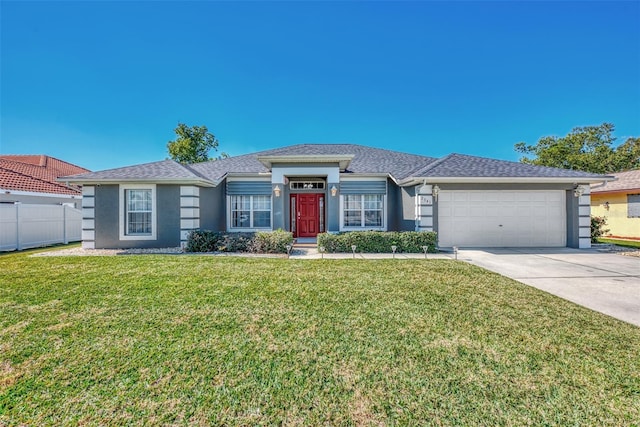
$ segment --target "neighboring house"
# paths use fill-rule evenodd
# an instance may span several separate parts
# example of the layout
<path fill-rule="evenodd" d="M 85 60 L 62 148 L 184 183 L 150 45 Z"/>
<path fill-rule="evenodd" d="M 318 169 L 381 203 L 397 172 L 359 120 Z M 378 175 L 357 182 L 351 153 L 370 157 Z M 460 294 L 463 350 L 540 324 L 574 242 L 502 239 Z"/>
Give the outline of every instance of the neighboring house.
<path fill-rule="evenodd" d="M 0 203 L 10 203 L 19 202 L 27 204 L 69 204 L 76 208 L 81 208 L 82 191 L 77 185 L 68 185 L 57 180 L 59 177 L 90 172 L 89 170 L 46 155 L 0 155 Z"/>
<path fill-rule="evenodd" d="M 611 174 L 617 180 L 591 186 L 591 205 L 592 215 L 604 217 L 608 220 L 604 228 L 608 229 L 611 236 L 627 238 L 640 238 L 640 169 L 631 171 Z"/>
<path fill-rule="evenodd" d="M 318 233 L 360 230 L 399 230 L 438 231 L 440 247 L 590 247 L 590 211 L 589 184 L 609 179 L 600 175 L 457 154 L 452 154 L 440 159 L 350 144 L 302 144 L 191 165 L 183 165 L 169 160 L 65 177 L 63 181 L 83 186 L 83 247 L 88 248 L 166 247 L 183 245 L 190 231 L 196 229 L 239 231 L 286 229 L 292 231 L 296 237 L 315 237 Z"/>

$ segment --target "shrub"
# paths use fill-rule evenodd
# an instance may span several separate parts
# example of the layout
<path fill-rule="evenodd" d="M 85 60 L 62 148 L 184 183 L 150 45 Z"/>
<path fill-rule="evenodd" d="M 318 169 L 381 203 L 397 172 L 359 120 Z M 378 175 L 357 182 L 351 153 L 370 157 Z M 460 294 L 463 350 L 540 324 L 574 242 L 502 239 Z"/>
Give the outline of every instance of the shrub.
<path fill-rule="evenodd" d="M 244 252 L 267 253 L 287 253 L 286 246 L 294 241 L 291 233 L 281 230 L 270 232 L 256 232 L 258 233 L 246 232 L 228 233 L 205 230 L 194 230 L 188 234 L 185 252 Z"/>
<path fill-rule="evenodd" d="M 392 251 L 391 246 L 397 246 L 397 252 L 414 253 L 423 253 L 422 246 L 428 246 L 428 252 L 432 253 L 436 252 L 437 233 L 433 232 L 391 232 L 369 231 L 355 231 L 336 234 L 323 233 L 318 235 L 318 247 L 323 246 L 328 253 L 345 252 L 352 252 L 351 245 L 357 245 L 356 251 L 366 253 L 387 253 Z"/>
<path fill-rule="evenodd" d="M 219 242 L 221 242 L 223 237 L 222 233 L 205 230 L 192 230 L 187 237 L 187 243 L 185 247 L 185 252 L 214 252 L 218 250 Z"/>
<path fill-rule="evenodd" d="M 605 229 L 604 227 L 606 224 L 606 217 L 591 216 L 591 243 L 597 243 L 597 239 L 610 231 L 609 229 Z"/>
<path fill-rule="evenodd" d="M 250 251 L 258 253 L 287 253 L 286 245 L 291 245 L 293 242 L 293 237 L 292 233 L 280 229 L 272 232 L 256 232 L 250 246 Z"/>

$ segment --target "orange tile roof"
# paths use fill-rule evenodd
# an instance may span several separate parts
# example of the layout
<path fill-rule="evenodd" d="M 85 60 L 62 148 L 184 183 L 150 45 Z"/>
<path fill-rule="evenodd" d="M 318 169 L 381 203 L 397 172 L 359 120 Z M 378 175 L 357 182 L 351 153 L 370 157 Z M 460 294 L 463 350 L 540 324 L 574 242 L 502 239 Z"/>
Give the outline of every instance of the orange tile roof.
<path fill-rule="evenodd" d="M 55 181 L 59 177 L 89 172 L 89 170 L 46 155 L 0 155 L 0 189 L 9 190 L 74 195 L 78 195 L 82 193 L 78 186 L 68 185 Z"/>

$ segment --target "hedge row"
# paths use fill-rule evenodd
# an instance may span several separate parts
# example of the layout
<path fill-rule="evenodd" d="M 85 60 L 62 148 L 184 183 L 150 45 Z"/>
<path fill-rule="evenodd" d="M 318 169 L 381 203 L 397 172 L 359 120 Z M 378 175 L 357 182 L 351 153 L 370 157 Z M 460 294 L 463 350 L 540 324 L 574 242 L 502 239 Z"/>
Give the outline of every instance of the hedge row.
<path fill-rule="evenodd" d="M 433 232 L 407 232 L 355 231 L 336 234 L 329 234 L 327 233 L 319 234 L 317 240 L 318 247 L 324 247 L 326 252 L 331 253 L 347 252 L 348 253 L 352 252 L 352 245 L 356 245 L 356 252 L 365 253 L 388 253 L 392 252 L 391 246 L 397 246 L 396 252 L 413 253 L 423 253 L 423 246 L 427 246 L 430 253 L 436 253 L 437 237 L 437 233 Z"/>
<path fill-rule="evenodd" d="M 281 230 L 268 232 L 234 233 L 217 232 L 205 230 L 195 230 L 190 232 L 187 238 L 187 243 L 185 247 L 185 252 L 242 252 L 265 253 L 287 253 L 287 245 L 293 244 L 293 238 L 292 233 Z"/>

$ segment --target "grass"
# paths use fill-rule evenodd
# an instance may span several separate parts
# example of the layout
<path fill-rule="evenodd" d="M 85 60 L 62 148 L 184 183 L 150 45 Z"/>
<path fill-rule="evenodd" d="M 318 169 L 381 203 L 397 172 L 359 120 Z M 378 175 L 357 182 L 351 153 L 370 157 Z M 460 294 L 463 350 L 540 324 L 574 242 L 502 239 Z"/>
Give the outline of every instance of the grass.
<path fill-rule="evenodd" d="M 609 238 L 598 238 L 598 243 L 614 244 L 618 246 L 625 247 L 636 248 L 640 248 L 640 241 L 626 240 L 617 239 Z"/>
<path fill-rule="evenodd" d="M 464 263 L 447 260 L 299 260 L 189 256 L 37 257 L 14 254 L 0 257 L 0 425 L 274 425 L 637 425 L 640 415 L 640 329 Z"/>

